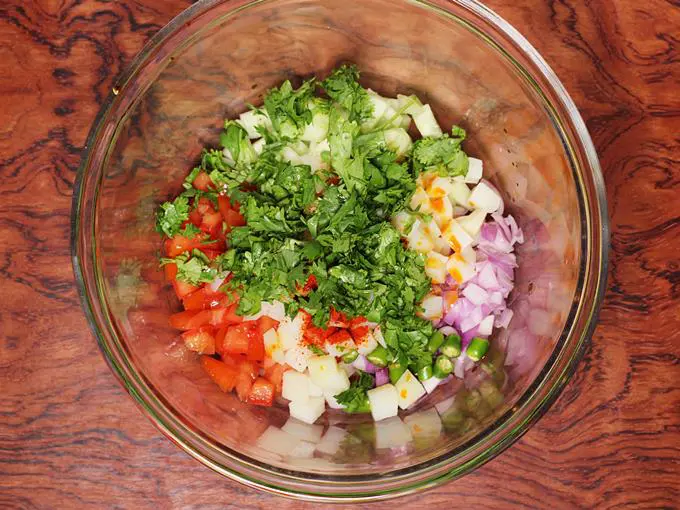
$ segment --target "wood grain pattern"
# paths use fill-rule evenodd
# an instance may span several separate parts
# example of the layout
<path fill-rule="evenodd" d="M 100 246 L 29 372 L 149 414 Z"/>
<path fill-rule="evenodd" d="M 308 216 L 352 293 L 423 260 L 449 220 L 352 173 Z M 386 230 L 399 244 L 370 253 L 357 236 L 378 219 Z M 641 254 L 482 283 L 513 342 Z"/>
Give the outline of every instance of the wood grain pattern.
<path fill-rule="evenodd" d="M 69 215 L 73 181 L 90 125 L 114 78 L 155 31 L 189 4 L 188 0 L 35 1 L 4 0 L 0 7 L 0 297 L 0 508 L 312 508 L 251 490 L 224 479 L 187 457 L 155 430 L 118 385 L 100 355 L 79 306 L 69 258 Z M 486 3 L 525 34 L 557 72 L 583 114 L 598 149 L 607 185 L 613 249 L 606 300 L 592 344 L 580 368 L 550 412 L 506 453 L 460 481 L 400 502 L 439 508 L 471 506 L 478 508 L 550 508 L 677 507 L 680 496 L 680 207 L 680 31 L 680 4 L 675 0 L 626 1 L 542 0 L 491 0 Z"/>

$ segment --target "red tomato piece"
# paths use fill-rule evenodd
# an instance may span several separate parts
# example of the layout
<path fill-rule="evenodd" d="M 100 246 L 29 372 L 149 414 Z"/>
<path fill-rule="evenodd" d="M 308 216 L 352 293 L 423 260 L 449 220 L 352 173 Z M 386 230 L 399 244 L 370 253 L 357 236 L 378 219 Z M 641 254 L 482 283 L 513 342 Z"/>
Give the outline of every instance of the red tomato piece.
<path fill-rule="evenodd" d="M 179 280 L 173 280 L 172 284 L 175 290 L 177 297 L 181 300 L 187 296 L 197 291 L 199 287 L 193 285 Z"/>
<path fill-rule="evenodd" d="M 167 256 L 173 258 L 181 254 L 194 249 L 205 247 L 202 243 L 203 239 L 202 237 L 197 235 L 192 238 L 188 238 L 181 235 L 177 235 L 173 237 L 166 239 L 164 247 Z"/>
<path fill-rule="evenodd" d="M 186 347 L 191 350 L 200 354 L 206 354 L 210 355 L 215 353 L 215 339 L 212 333 L 212 328 L 204 326 L 195 330 L 187 331 L 181 335 Z"/>
<path fill-rule="evenodd" d="M 227 217 L 229 211 L 232 210 L 232 206 L 229 197 L 225 195 L 221 194 L 218 197 L 218 208 L 224 219 Z"/>
<path fill-rule="evenodd" d="M 175 279 L 178 271 L 177 265 L 173 263 L 169 263 L 171 264 L 165 264 L 164 266 L 164 270 L 165 278 L 169 281 L 171 281 Z"/>
<path fill-rule="evenodd" d="M 214 214 L 215 210 L 214 205 L 212 201 L 205 197 L 200 197 L 196 204 L 196 208 L 202 216 L 209 212 Z"/>
<path fill-rule="evenodd" d="M 231 209 L 227 213 L 224 217 L 225 221 L 229 227 L 235 227 L 242 226 L 246 225 L 246 221 L 244 216 L 237 210 Z"/>
<path fill-rule="evenodd" d="M 253 383 L 247 398 L 248 403 L 263 406 L 272 406 L 274 398 L 275 386 L 265 378 L 259 377 Z"/>
<path fill-rule="evenodd" d="M 239 324 L 229 327 L 224 337 L 222 348 L 223 348 L 224 352 L 231 354 L 249 354 L 249 349 L 250 341 L 254 334 L 256 326 L 254 328 L 254 322 L 250 321 L 248 322 Z"/>
<path fill-rule="evenodd" d="M 213 310 L 213 315 L 211 319 L 211 324 L 215 326 L 225 326 L 233 324 L 237 324 L 243 322 L 243 317 L 237 314 L 236 311 L 238 304 L 234 303 L 226 307 L 221 306 Z"/>
<path fill-rule="evenodd" d="M 211 308 L 215 308 L 220 305 L 222 299 L 226 296 L 220 291 L 215 292 L 211 290 L 209 286 L 206 285 L 190 294 L 185 296 L 182 300 L 185 310 L 202 310 Z"/>
<path fill-rule="evenodd" d="M 280 322 L 268 316 L 261 316 L 258 320 L 258 324 L 259 330 L 262 335 L 272 328 L 278 328 Z"/>
<path fill-rule="evenodd" d="M 222 215 L 218 212 L 207 212 L 203 215 L 201 224 L 199 228 L 204 232 L 214 237 L 218 235 L 222 232 L 222 226 L 223 220 Z"/>
<path fill-rule="evenodd" d="M 233 366 L 228 365 L 209 356 L 201 356 L 201 365 L 204 370 L 215 383 L 219 386 L 222 391 L 229 392 L 234 389 L 239 373 L 238 369 Z"/>
<path fill-rule="evenodd" d="M 174 328 L 182 330 L 190 330 L 198 328 L 202 326 L 211 325 L 212 314 L 212 310 L 203 310 L 201 311 L 191 310 L 181 312 L 170 315 L 170 323 Z"/>
<path fill-rule="evenodd" d="M 193 224 L 194 226 L 199 227 L 201 223 L 202 218 L 200 213 L 197 209 L 193 209 L 189 214 L 189 222 Z"/>
<path fill-rule="evenodd" d="M 287 368 L 286 366 L 278 363 L 274 363 L 265 370 L 264 377 L 270 381 L 274 385 L 276 393 L 280 394 L 282 390 L 282 385 L 283 375 Z"/>
<path fill-rule="evenodd" d="M 259 325 L 256 324 L 255 326 L 251 328 L 250 332 L 247 356 L 247 359 L 253 361 L 263 361 L 265 357 L 265 349 L 264 345 L 263 336 L 259 329 Z"/>
<path fill-rule="evenodd" d="M 207 173 L 201 170 L 193 180 L 193 187 L 199 190 L 203 191 L 207 191 L 213 187 L 212 181 Z"/>

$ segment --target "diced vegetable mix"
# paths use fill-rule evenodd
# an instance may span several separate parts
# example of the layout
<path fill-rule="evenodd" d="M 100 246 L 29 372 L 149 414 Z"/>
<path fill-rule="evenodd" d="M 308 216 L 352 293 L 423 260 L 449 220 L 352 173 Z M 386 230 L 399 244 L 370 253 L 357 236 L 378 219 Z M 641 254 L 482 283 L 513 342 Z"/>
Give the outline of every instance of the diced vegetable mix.
<path fill-rule="evenodd" d="M 220 149 L 205 149 L 199 165 L 189 174 L 179 197 L 160 205 L 156 228 L 165 238 L 162 266 L 185 310 L 171 316 L 170 324 L 181 331 L 186 347 L 201 355 L 201 365 L 220 389 L 254 405 L 271 406 L 279 395 L 288 400 L 291 417 L 312 425 L 328 407 L 351 413 L 371 413 L 376 421 L 397 416 L 454 374 L 459 378 L 486 354 L 494 327 L 507 327 L 512 315 L 505 302 L 513 286 L 514 244 L 523 242 L 522 232 L 511 216 L 503 217 L 503 202 L 495 187 L 482 179 L 483 163 L 461 150 L 466 131 L 456 126 L 444 134 L 430 108 L 413 95 L 385 98 L 359 84 L 357 68 L 343 65 L 321 82 L 311 78 L 295 89 L 288 80 L 267 94 L 263 105 L 224 123 Z M 422 137 L 415 140 L 408 134 L 411 120 Z"/>

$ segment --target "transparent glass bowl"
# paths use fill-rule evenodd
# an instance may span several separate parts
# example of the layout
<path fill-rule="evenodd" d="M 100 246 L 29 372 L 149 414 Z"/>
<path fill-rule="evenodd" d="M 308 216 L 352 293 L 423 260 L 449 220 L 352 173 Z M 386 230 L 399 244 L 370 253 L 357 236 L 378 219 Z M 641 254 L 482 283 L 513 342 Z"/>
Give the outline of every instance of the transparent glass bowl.
<path fill-rule="evenodd" d="M 495 14 L 474 1 L 334 0 L 295 0 L 231 1 L 207 0 L 193 5 L 155 36 L 116 85 L 93 126 L 74 194 L 72 236 L 74 265 L 85 310 L 107 362 L 155 425 L 186 452 L 220 473 L 254 487 L 313 500 L 370 500 L 410 493 L 459 477 L 484 463 L 515 441 L 548 407 L 570 377 L 593 328 L 605 285 L 608 236 L 604 187 L 594 148 L 581 118 L 557 78 L 527 41 Z M 515 316 L 508 330 L 498 334 L 485 364 L 458 383 L 438 388 L 429 398 L 399 418 L 373 424 L 369 417 L 329 412 L 318 421 L 326 435 L 312 458 L 281 456 L 285 444 L 263 445 L 258 439 L 269 426 L 280 427 L 287 419 L 287 407 L 260 408 L 244 405 L 211 383 L 168 325 L 168 315 L 180 307 L 158 269 L 159 236 L 153 231 L 155 206 L 176 194 L 204 145 L 216 145 L 223 119 L 245 111 L 247 103 L 260 104 L 264 91 L 283 80 L 323 75 L 343 61 L 358 64 L 364 84 L 386 95 L 413 92 L 432 105 L 442 126 L 460 124 L 468 130 L 467 152 L 483 159 L 490 179 L 501 189 L 509 210 L 524 230 L 526 241 L 518 250 L 519 265 L 511 301 Z M 309 437 L 322 430 L 309 428 Z"/>

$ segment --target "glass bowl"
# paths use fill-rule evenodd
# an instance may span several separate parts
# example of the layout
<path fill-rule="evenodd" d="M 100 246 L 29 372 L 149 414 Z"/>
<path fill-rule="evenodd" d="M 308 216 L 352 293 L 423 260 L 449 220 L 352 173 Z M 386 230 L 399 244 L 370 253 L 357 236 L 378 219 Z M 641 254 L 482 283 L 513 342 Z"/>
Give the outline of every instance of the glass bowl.
<path fill-rule="evenodd" d="M 182 13 L 153 38 L 114 87 L 91 132 L 74 193 L 72 224 L 73 262 L 85 311 L 109 366 L 154 424 L 176 444 L 206 465 L 232 479 L 276 493 L 315 500 L 365 501 L 412 493 L 467 474 L 509 446 L 547 409 L 573 372 L 593 328 L 605 285 L 608 236 L 604 187 L 595 152 L 582 119 L 557 78 L 526 40 L 497 15 L 475 1 L 418 0 L 203 0 Z M 216 145 L 223 120 L 244 111 L 249 103 L 260 104 L 264 91 L 281 81 L 323 75 L 343 61 L 357 63 L 364 83 L 384 95 L 416 93 L 433 107 L 442 126 L 461 124 L 468 132 L 467 152 L 484 160 L 490 180 L 501 190 L 509 210 L 524 230 L 526 241 L 518 250 L 519 267 L 510 304 L 515 314 L 509 328 L 496 336 L 486 362 L 457 383 L 440 387 L 417 407 L 395 418 L 374 424 L 369 417 L 328 413 L 302 432 L 308 440 L 324 434 L 310 458 L 291 451 L 277 433 L 287 418 L 287 407 L 258 408 L 240 403 L 234 395 L 222 393 L 207 377 L 168 324 L 168 315 L 180 307 L 158 268 L 160 238 L 154 231 L 154 209 L 175 194 L 205 145 Z"/>

